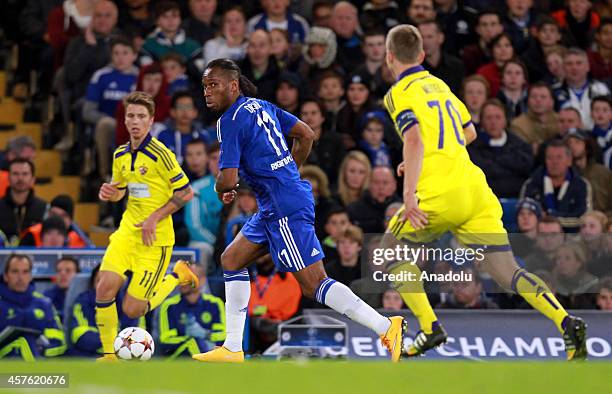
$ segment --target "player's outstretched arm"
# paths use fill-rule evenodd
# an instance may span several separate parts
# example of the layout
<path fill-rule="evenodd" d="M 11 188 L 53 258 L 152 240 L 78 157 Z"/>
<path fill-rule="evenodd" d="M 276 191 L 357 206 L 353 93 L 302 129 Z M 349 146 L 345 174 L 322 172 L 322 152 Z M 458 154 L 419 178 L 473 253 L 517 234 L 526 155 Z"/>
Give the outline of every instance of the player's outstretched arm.
<path fill-rule="evenodd" d="M 290 129 L 289 137 L 294 138 L 292 153 L 293 158 L 298 168 L 305 162 L 312 148 L 315 136 L 314 131 L 305 123 L 299 120 L 298 120 L 294 126 Z"/>
<path fill-rule="evenodd" d="M 118 189 L 119 182 L 111 182 L 109 183 L 103 183 L 99 191 L 99 200 L 107 202 L 115 202 L 120 200 L 124 197 L 125 193 L 125 189 Z"/>
<path fill-rule="evenodd" d="M 161 220 L 177 211 L 186 205 L 194 196 L 193 190 L 189 184 L 187 187 L 175 191 L 169 201 L 150 215 L 145 221 L 136 225 L 136 227 L 142 228 L 142 237 L 143 243 L 147 246 L 151 246 L 156 238 L 155 234 L 156 228 L 156 224 Z"/>
<path fill-rule="evenodd" d="M 465 138 L 466 140 L 466 145 L 468 145 L 474 141 L 477 137 L 477 133 L 475 127 L 473 123 L 469 123 L 469 125 L 463 129 Z"/>

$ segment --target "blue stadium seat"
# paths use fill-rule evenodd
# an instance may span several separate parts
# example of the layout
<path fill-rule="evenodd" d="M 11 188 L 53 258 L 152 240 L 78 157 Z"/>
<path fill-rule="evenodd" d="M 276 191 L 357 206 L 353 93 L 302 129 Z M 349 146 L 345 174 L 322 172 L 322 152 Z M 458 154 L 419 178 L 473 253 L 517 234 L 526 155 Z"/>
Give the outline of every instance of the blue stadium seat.
<path fill-rule="evenodd" d="M 71 336 L 68 328 L 73 306 L 77 298 L 80 294 L 88 289 L 90 277 L 90 273 L 80 273 L 75 276 L 71 282 L 66 295 L 64 307 L 64 321 L 62 322 L 68 346 L 72 346 L 71 340 Z"/>

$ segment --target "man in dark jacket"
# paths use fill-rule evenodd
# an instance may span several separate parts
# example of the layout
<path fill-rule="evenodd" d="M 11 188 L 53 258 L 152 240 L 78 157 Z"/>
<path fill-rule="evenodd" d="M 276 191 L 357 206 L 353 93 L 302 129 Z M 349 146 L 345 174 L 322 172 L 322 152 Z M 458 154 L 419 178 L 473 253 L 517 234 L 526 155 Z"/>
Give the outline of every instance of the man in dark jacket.
<path fill-rule="evenodd" d="M 349 205 L 347 208 L 351 222 L 360 227 L 364 233 L 381 233 L 385 231 L 384 222 L 384 216 L 386 207 L 392 203 L 400 200 L 396 193 L 397 183 L 391 168 L 379 166 L 374 168 L 372 172 L 369 189 L 365 192 L 363 197 Z"/>
<path fill-rule="evenodd" d="M 565 232 L 577 232 L 580 224 L 580 216 L 592 208 L 592 195 L 590 183 L 572 166 L 572 153 L 562 140 L 553 140 L 547 146 L 545 152 L 545 166 L 536 170 L 530 178 L 524 183 L 519 198 L 531 197 L 540 202 L 548 214 L 558 218 Z"/>
<path fill-rule="evenodd" d="M 17 245 L 20 233 L 25 229 L 34 224 L 42 221 L 47 207 L 47 203 L 34 195 L 35 169 L 33 163 L 26 159 L 16 158 L 9 165 L 9 188 L 4 198 L 0 199 L 0 229 L 7 237 L 12 245 Z"/>
<path fill-rule="evenodd" d="M 500 198 L 516 198 L 521 186 L 528 177 L 533 166 L 533 158 L 531 146 L 525 142 L 511 132 L 506 131 L 507 123 L 504 105 L 496 99 L 491 99 L 485 103 L 481 111 L 482 132 L 474 142 L 467 147 L 471 160 L 482 169 L 492 190 Z"/>
<path fill-rule="evenodd" d="M 263 30 L 259 29 L 250 34 L 247 50 L 247 56 L 241 63 L 240 67 L 244 75 L 252 81 L 258 89 L 257 93 L 257 97 L 271 102 L 275 102 L 275 92 L 278 81 L 280 70 L 276 62 L 275 58 L 271 53 L 271 41 L 269 33 Z"/>

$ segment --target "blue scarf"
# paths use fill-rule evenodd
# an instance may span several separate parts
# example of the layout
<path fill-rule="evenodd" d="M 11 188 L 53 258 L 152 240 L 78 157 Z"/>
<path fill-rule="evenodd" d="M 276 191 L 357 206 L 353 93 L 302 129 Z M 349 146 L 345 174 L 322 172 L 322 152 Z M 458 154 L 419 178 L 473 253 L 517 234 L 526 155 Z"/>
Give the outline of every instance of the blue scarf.
<path fill-rule="evenodd" d="M 569 187 L 569 184 L 572 178 L 572 173 L 568 170 L 566 177 L 561 187 L 557 196 L 555 194 L 553 185 L 552 180 L 548 175 L 545 169 L 543 178 L 544 198 L 544 202 L 548 213 L 556 217 L 557 209 L 557 202 L 562 200 L 566 194 Z"/>

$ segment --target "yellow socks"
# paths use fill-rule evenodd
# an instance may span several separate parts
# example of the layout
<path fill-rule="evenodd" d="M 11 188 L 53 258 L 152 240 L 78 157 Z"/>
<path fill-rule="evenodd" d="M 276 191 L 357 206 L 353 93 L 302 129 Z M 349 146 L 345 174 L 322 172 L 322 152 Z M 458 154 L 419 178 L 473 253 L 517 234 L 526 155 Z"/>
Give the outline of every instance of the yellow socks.
<path fill-rule="evenodd" d="M 550 290 L 543 280 L 537 276 L 523 269 L 519 269 L 514 272 L 511 284 L 512 290 L 523 297 L 532 307 L 553 321 L 562 334 L 564 330 L 562 324 L 563 320 L 568 314 Z"/>
<path fill-rule="evenodd" d="M 154 294 L 149 301 L 149 307 L 148 312 L 154 309 L 161 304 L 174 289 L 175 289 L 179 282 L 177 274 L 173 272 L 165 276 L 162 282 Z"/>
<path fill-rule="evenodd" d="M 118 329 L 118 316 L 115 301 L 114 299 L 110 301 L 96 301 L 96 322 L 99 332 L 103 350 L 103 353 L 114 354 L 114 349 L 113 345 Z"/>
<path fill-rule="evenodd" d="M 394 283 L 395 289 L 400 293 L 402 298 L 419 322 L 420 327 L 423 332 L 427 334 L 432 334 L 432 325 L 437 319 L 423 287 L 423 283 L 420 279 L 421 271 L 418 266 L 407 262 L 403 262 L 392 267 L 389 272 L 392 274 L 397 274 L 403 271 L 410 274 L 414 280 Z"/>

